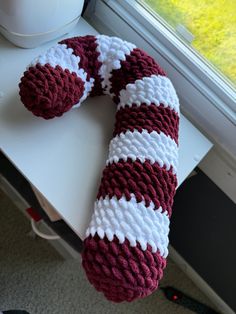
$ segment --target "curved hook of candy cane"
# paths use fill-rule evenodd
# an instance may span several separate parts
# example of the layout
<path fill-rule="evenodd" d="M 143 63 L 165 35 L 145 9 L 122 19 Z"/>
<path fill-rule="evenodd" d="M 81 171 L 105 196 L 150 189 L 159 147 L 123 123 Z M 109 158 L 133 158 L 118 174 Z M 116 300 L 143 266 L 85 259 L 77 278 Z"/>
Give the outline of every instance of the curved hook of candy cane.
<path fill-rule="evenodd" d="M 74 55 L 72 49 L 68 49 L 65 44 L 59 44 L 49 49 L 45 54 L 34 59 L 28 67 L 23 76 L 19 85 L 21 99 L 27 109 L 33 112 L 34 115 L 49 119 L 58 116 L 69 110 L 75 105 L 81 102 L 82 98 L 87 97 L 88 92 L 91 90 L 93 81 L 88 82 L 87 80 L 85 70 L 79 68 L 80 57 Z"/>
<path fill-rule="evenodd" d="M 115 302 L 130 301 L 147 296 L 157 288 L 165 267 L 168 248 L 169 221 L 177 180 L 179 105 L 178 98 L 170 81 L 155 60 L 132 44 L 117 38 L 100 35 L 95 37 L 91 36 L 77 37 L 64 40 L 31 63 L 20 82 L 20 97 L 25 106 L 36 115 L 48 119 L 61 115 L 73 107 L 78 107 L 86 97 L 104 94 L 110 95 L 117 104 L 117 112 L 113 138 L 110 143 L 108 158 L 102 177 L 92 218 L 87 230 L 83 254 L 83 266 L 90 282 L 110 300 Z"/>

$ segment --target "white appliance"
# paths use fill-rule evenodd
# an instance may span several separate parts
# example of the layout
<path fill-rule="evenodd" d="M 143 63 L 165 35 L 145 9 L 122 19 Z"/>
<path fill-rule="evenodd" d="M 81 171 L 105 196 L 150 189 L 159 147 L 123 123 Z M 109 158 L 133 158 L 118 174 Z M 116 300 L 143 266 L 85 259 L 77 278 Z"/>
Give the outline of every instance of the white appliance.
<path fill-rule="evenodd" d="M 75 26 L 79 19 L 83 8 L 84 0 L 0 0 L 0 32 L 11 42 L 18 46 L 26 48 L 32 48 L 40 45 L 45 42 L 49 41 L 62 35 L 68 32 Z"/>

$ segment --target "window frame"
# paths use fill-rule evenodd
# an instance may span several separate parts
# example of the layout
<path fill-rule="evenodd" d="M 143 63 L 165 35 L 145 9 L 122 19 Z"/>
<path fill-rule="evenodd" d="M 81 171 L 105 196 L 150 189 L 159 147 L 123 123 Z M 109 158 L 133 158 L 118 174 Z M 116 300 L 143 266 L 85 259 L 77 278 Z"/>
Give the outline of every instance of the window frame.
<path fill-rule="evenodd" d="M 149 10 L 149 17 L 152 16 L 152 20 L 146 21 L 144 20 L 143 22 L 148 29 L 155 35 L 155 31 L 159 30 L 164 36 L 164 40 L 168 39 L 168 48 L 175 53 L 177 57 L 182 63 L 187 65 L 195 74 L 203 80 L 206 85 L 210 88 L 225 101 L 226 105 L 230 107 L 236 113 L 236 85 L 234 86 L 232 82 L 209 61 L 205 58 L 193 48 L 190 44 L 186 44 L 170 25 L 159 15 L 158 22 L 160 22 L 155 25 L 149 24 L 158 17 L 152 9 L 151 11 L 146 3 L 145 5 L 145 0 L 130 0 L 130 5 L 132 1 L 134 6 L 136 3 L 136 9 L 140 8 L 140 4 L 144 9 Z M 164 28 L 161 28 L 161 23 Z M 153 11 L 154 15 L 150 12 Z M 137 5 L 138 1 L 139 5 Z"/>
<path fill-rule="evenodd" d="M 227 80 L 222 77 L 208 64 L 183 42 L 171 29 L 167 27 L 163 19 L 158 20 L 137 1 L 133 0 L 91 0 L 88 9 L 85 14 L 85 19 L 101 32 L 111 35 L 116 35 L 134 43 L 145 50 L 152 55 L 167 72 L 175 87 L 179 96 L 181 105 L 181 111 L 205 133 L 211 140 L 220 145 L 232 156 L 236 156 L 235 133 L 236 135 L 236 91 Z"/>

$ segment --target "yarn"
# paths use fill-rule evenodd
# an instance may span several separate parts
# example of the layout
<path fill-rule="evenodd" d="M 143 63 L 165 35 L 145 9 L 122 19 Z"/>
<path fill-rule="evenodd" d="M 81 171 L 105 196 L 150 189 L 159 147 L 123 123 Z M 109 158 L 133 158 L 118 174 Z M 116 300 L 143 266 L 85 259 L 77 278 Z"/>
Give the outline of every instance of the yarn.
<path fill-rule="evenodd" d="M 173 199 L 177 182 L 176 174 L 174 176 L 172 169 L 168 171 L 157 163 L 152 164 L 146 159 L 144 163 L 139 160 L 133 162 L 130 158 L 126 160 L 128 161 L 120 160 L 116 163 L 112 163 L 107 165 L 103 172 L 101 181 L 97 197 L 97 199 L 104 198 L 108 195 L 111 199 L 115 195 L 119 200 L 124 194 L 128 202 L 130 201 L 132 193 L 135 197 L 137 202 L 145 201 L 145 206 L 149 207 L 152 201 L 155 205 L 154 210 L 161 207 L 166 209 L 170 217 L 171 215 L 171 210 L 173 203 Z"/>
<path fill-rule="evenodd" d="M 179 115 L 179 103 L 178 98 L 171 82 L 168 78 L 160 75 L 152 75 L 149 77 L 143 77 L 140 81 L 140 79 L 136 80 L 133 84 L 129 83 L 126 88 L 121 90 L 119 96 L 120 101 L 118 105 L 118 111 L 122 107 L 128 107 L 126 106 L 132 107 L 135 103 L 138 107 L 144 102 L 147 106 L 153 104 L 157 106 L 161 105 L 167 108 L 173 109 Z"/>
<path fill-rule="evenodd" d="M 165 167 L 168 171 L 172 167 L 174 175 L 177 170 L 178 155 L 177 144 L 168 136 L 161 132 L 159 133 L 152 131 L 150 134 L 147 130 L 143 129 L 141 133 L 136 130 L 132 132 L 128 130 L 124 133 L 120 133 L 120 135 L 115 136 L 110 142 L 109 149 L 109 153 L 107 163 L 117 162 L 121 159 L 126 161 L 129 157 L 134 161 L 138 159 L 143 163 L 147 158 L 153 165 L 156 161 L 161 167 Z"/>
<path fill-rule="evenodd" d="M 123 133 L 127 130 L 129 130 L 133 133 L 135 129 L 141 133 L 143 129 L 147 130 L 149 134 L 150 132 L 155 131 L 158 133 L 162 132 L 168 136 L 169 135 L 178 145 L 178 132 L 179 116 L 174 111 L 167 107 L 165 108 L 161 104 L 158 106 L 151 104 L 148 107 L 144 102 L 140 106 L 134 105 L 131 108 L 127 106 L 119 109 L 116 114 L 115 126 L 113 136 L 120 135 L 118 134 Z"/>
<path fill-rule="evenodd" d="M 61 115 L 73 107 L 78 107 L 89 96 L 109 94 L 117 105 L 116 121 L 105 168 L 103 172 L 92 217 L 85 236 L 82 263 L 89 281 L 99 291 L 103 292 L 106 298 L 114 302 L 130 301 L 147 296 L 157 289 L 165 267 L 168 248 L 169 219 L 172 212 L 173 199 L 177 185 L 178 151 L 179 101 L 173 86 L 166 74 L 152 57 L 132 44 L 115 37 L 100 35 L 65 39 L 32 62 L 19 83 L 21 99 L 25 106 L 36 115 L 49 119 Z"/>
<path fill-rule="evenodd" d="M 139 244 L 137 246 L 131 247 L 127 238 L 121 245 L 117 238 L 110 241 L 105 237 L 101 240 L 97 234 L 95 237 L 90 236 L 85 239 L 84 243 L 83 262 L 83 266 L 86 272 L 89 281 L 98 291 L 102 291 L 107 299 L 116 302 L 121 302 L 125 300 L 129 302 L 149 295 L 157 289 L 159 282 L 163 276 L 163 271 L 166 266 L 166 260 L 157 252 L 153 254 L 151 248 L 149 245 L 145 251 L 142 250 Z"/>
<path fill-rule="evenodd" d="M 102 65 L 98 58 L 100 54 L 97 50 L 97 44 L 95 40 L 94 36 L 88 35 L 83 37 L 77 37 L 66 39 L 60 42 L 60 44 L 66 44 L 67 48 L 71 48 L 74 54 L 75 55 L 80 57 L 80 61 L 78 62 L 79 68 L 84 69 L 87 74 L 87 80 L 90 80 L 90 78 L 93 78 L 94 82 L 93 88 L 89 96 L 95 96 L 103 94 L 103 90 L 101 85 L 101 81 L 100 77 L 98 73 Z"/>
<path fill-rule="evenodd" d="M 122 64 L 121 61 L 126 61 L 126 56 L 130 54 L 135 47 L 133 44 L 127 42 L 115 37 L 111 41 L 111 38 L 107 36 L 101 35 L 96 36 L 97 50 L 99 53 L 98 59 L 102 64 L 99 70 L 99 73 L 102 80 L 102 86 L 105 93 L 110 94 L 111 87 L 112 81 L 112 71 L 115 70 L 120 69 Z"/>
<path fill-rule="evenodd" d="M 163 212 L 162 208 L 155 209 L 155 206 L 152 202 L 147 208 L 144 201 L 138 202 L 132 193 L 129 202 L 124 195 L 119 200 L 116 196 L 112 197 L 108 196 L 95 202 L 94 213 L 88 228 L 86 232 L 86 236 L 92 235 L 93 236 L 97 233 L 99 237 L 103 239 L 105 234 L 109 241 L 113 240 L 115 235 L 119 239 L 119 243 L 123 244 L 126 238 L 132 247 L 137 246 L 138 242 L 144 252 L 147 248 L 148 243 L 151 247 L 153 252 L 160 252 L 161 256 L 165 257 L 169 254 L 167 249 L 168 243 L 169 223 L 168 212 Z"/>
<path fill-rule="evenodd" d="M 81 78 L 76 75 L 75 72 L 71 72 L 67 69 L 63 70 L 58 64 L 55 68 L 48 64 L 42 65 L 38 63 L 35 67 L 31 67 L 25 72 L 20 84 L 19 85 L 20 89 L 19 93 L 22 101 L 27 109 L 33 112 L 34 115 L 44 117 L 42 118 L 49 119 L 56 116 L 60 116 L 65 112 L 72 108 L 72 106 L 79 102 L 82 96 L 84 89 L 84 83 Z"/>
<path fill-rule="evenodd" d="M 114 100 L 117 104 L 119 100 L 119 94 L 120 90 L 125 88 L 127 84 L 133 83 L 137 80 L 141 80 L 145 77 L 149 77 L 153 74 L 157 74 L 165 76 L 165 73 L 155 61 L 155 60 L 139 48 L 135 48 L 130 54 L 126 56 L 126 60 L 121 62 L 121 68 L 111 71 L 111 83 L 112 87 L 110 92 L 115 94 Z"/>

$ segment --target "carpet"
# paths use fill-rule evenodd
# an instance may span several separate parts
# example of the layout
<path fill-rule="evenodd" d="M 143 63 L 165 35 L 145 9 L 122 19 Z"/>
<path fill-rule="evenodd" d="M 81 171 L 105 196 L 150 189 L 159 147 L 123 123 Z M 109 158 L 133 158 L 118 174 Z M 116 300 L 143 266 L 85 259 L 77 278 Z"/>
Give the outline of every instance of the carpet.
<path fill-rule="evenodd" d="M 158 313 L 163 314 L 190 314 L 192 312 L 165 299 L 161 290 L 158 290 L 150 296 L 144 299 L 131 303 L 114 304 L 108 301 L 90 285 L 85 276 L 79 260 L 64 260 L 52 247 L 47 241 L 39 238 L 34 239 L 27 234 L 31 230 L 29 221 L 3 192 L 0 191 L 0 310 L 19 309 L 26 310 L 31 314 L 78 314 L 82 313 L 95 314 L 152 314 Z M 173 261 L 169 257 L 167 266 L 161 285 L 170 285 L 175 287 L 200 301 L 210 305 L 210 302 L 183 272 L 177 267 Z"/>

